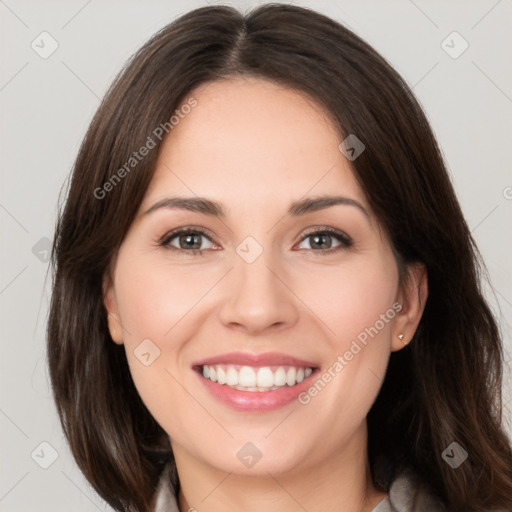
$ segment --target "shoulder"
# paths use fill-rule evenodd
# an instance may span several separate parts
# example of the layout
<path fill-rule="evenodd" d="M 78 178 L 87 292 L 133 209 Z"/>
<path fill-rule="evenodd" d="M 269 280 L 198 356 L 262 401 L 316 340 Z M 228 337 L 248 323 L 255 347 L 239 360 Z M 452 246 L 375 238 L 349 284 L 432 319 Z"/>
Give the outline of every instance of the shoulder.
<path fill-rule="evenodd" d="M 175 478 L 175 475 L 173 469 L 173 465 L 167 463 L 161 475 L 156 490 L 153 505 L 149 512 L 180 512 L 172 483 Z"/>
<path fill-rule="evenodd" d="M 383 500 L 374 508 L 372 512 L 445 512 L 447 510 L 440 500 L 430 492 L 427 489 L 421 482 L 415 473 L 408 469 L 399 474 L 397 478 L 392 483 L 389 492 L 389 496 Z"/>

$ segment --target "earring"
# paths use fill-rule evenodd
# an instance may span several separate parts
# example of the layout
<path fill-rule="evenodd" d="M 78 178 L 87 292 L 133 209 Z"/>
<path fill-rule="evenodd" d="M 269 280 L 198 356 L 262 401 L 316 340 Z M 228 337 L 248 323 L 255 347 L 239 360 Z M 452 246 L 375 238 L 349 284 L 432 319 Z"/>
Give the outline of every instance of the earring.
<path fill-rule="evenodd" d="M 404 338 L 404 333 L 403 335 L 402 333 L 398 335 L 398 337 L 402 342 Z"/>

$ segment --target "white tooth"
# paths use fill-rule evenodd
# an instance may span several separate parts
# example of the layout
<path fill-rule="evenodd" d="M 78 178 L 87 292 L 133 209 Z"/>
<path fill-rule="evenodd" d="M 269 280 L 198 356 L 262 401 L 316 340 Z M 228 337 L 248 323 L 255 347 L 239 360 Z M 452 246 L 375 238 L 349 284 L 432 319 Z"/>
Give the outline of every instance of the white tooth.
<path fill-rule="evenodd" d="M 209 367 L 206 365 L 204 365 L 203 368 L 203 377 L 207 379 L 209 378 Z"/>
<path fill-rule="evenodd" d="M 274 385 L 274 376 L 272 370 L 268 367 L 261 367 L 258 371 L 256 378 L 258 387 L 270 387 Z"/>
<path fill-rule="evenodd" d="M 296 384 L 296 370 L 294 367 L 290 367 L 287 372 L 286 379 L 288 386 L 292 386 Z"/>
<path fill-rule="evenodd" d="M 286 383 L 286 373 L 283 367 L 279 367 L 276 371 L 274 375 L 274 385 L 277 386 L 284 386 Z"/>
<path fill-rule="evenodd" d="M 258 391 L 258 388 L 256 387 L 248 387 L 247 386 L 246 391 L 250 391 L 255 392 L 253 391 Z"/>
<path fill-rule="evenodd" d="M 209 369 L 209 379 L 213 382 L 217 382 L 217 377 L 215 368 L 212 366 L 210 366 Z"/>
<path fill-rule="evenodd" d="M 240 369 L 239 376 L 239 385 L 247 387 L 252 387 L 256 386 L 256 375 L 252 367 L 244 366 Z"/>
<path fill-rule="evenodd" d="M 239 380 L 238 373 L 234 367 L 230 366 L 227 370 L 226 375 L 226 384 L 230 386 L 235 386 L 239 384 Z"/>
<path fill-rule="evenodd" d="M 221 367 L 217 367 L 217 378 L 218 384 L 220 384 L 222 385 L 226 383 L 226 376 L 225 372 Z"/>
<path fill-rule="evenodd" d="M 305 378 L 309 377 L 311 375 L 312 371 L 312 369 L 310 368 L 306 368 L 305 371 Z"/>
<path fill-rule="evenodd" d="M 304 380 L 304 370 L 303 368 L 299 368 L 297 371 L 296 380 L 298 384 Z"/>

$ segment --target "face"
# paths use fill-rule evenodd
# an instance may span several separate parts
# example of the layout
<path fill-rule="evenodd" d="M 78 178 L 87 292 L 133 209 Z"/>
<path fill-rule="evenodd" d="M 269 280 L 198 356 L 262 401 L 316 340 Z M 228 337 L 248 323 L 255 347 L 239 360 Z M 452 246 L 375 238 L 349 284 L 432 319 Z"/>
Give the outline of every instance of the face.
<path fill-rule="evenodd" d="M 338 148 L 342 139 L 320 106 L 298 92 L 258 79 L 239 79 L 202 85 L 191 94 L 198 103 L 172 130 L 161 148 L 155 174 L 137 215 L 119 251 L 105 296 L 111 334 L 115 343 L 123 343 L 136 388 L 154 418 L 170 436 L 174 450 L 223 471 L 241 473 L 289 472 L 314 466 L 347 449 L 365 428 L 366 416 L 379 391 L 391 351 L 400 349 L 414 333 L 415 310 L 400 291 L 397 266 L 389 241 L 372 213 L 348 161 Z M 261 457 L 253 467 L 248 459 Z"/>

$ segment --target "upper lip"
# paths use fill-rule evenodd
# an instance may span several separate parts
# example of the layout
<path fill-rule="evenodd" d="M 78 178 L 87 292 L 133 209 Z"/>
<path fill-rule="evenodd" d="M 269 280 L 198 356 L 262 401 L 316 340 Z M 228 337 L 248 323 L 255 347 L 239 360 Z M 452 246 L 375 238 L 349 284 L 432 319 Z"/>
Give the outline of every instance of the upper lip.
<path fill-rule="evenodd" d="M 313 362 L 291 356 L 283 353 L 271 352 L 256 354 L 244 352 L 231 352 L 200 360 L 194 363 L 193 366 L 199 366 L 221 364 L 229 364 L 260 367 L 265 366 L 288 366 L 312 368 L 316 368 L 318 366 Z"/>

